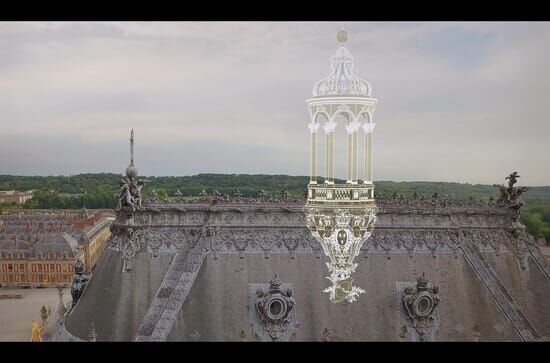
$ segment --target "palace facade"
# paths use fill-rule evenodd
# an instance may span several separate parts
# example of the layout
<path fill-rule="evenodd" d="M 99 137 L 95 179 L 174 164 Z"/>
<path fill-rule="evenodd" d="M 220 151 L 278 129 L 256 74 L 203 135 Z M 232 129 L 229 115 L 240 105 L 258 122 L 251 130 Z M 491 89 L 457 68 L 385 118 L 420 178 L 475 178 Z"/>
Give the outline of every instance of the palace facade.
<path fill-rule="evenodd" d="M 109 227 L 111 223 L 109 210 L 89 211 L 84 209 L 80 211 L 25 211 L 1 216 L 0 233 L 0 286 L 41 287 L 56 286 L 60 284 L 70 284 L 74 273 L 73 267 L 77 259 L 81 260 L 85 267 L 85 274 L 91 274 L 105 247 L 105 243 L 110 235 Z"/>
<path fill-rule="evenodd" d="M 23 204 L 28 200 L 32 198 L 33 196 L 34 191 L 32 190 L 24 191 L 20 192 L 20 191 L 11 190 L 9 191 L 0 191 L 0 203 L 10 203 Z"/>

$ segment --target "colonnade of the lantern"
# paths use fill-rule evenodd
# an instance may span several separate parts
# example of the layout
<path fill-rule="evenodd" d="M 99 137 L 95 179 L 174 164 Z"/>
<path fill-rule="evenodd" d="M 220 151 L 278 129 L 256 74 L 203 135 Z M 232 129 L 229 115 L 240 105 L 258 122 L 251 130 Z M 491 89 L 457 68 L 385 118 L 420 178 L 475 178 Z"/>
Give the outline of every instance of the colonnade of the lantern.
<path fill-rule="evenodd" d="M 349 184 L 357 184 L 359 175 L 359 129 L 363 128 L 365 149 L 364 160 L 364 184 L 372 184 L 373 178 L 373 137 L 374 123 L 364 123 L 363 125 L 358 121 L 354 121 L 347 124 L 345 127 L 347 134 L 347 167 L 346 182 Z M 330 184 L 334 184 L 334 136 L 337 123 L 333 121 L 328 121 L 323 127 L 325 134 L 326 151 L 325 162 L 325 183 Z M 318 130 L 321 124 L 313 121 L 308 125 L 311 136 L 311 163 L 310 184 L 317 184 L 317 168 Z"/>

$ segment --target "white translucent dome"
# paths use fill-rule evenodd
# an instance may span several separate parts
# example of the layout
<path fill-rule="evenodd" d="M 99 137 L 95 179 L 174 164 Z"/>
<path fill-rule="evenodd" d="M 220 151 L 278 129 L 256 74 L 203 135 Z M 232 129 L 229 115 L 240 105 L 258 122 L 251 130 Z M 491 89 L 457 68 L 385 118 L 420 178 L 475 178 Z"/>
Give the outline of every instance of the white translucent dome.
<path fill-rule="evenodd" d="M 353 55 L 341 44 L 335 54 L 331 59 L 331 67 L 332 71 L 329 76 L 317 82 L 313 89 L 313 97 L 324 96 L 338 96 L 342 95 L 351 96 L 361 96 L 370 97 L 372 92 L 371 86 L 369 82 L 358 77 L 352 72 L 353 64 Z M 337 35 L 337 40 L 342 44 L 347 40 L 347 32 L 341 30 Z"/>

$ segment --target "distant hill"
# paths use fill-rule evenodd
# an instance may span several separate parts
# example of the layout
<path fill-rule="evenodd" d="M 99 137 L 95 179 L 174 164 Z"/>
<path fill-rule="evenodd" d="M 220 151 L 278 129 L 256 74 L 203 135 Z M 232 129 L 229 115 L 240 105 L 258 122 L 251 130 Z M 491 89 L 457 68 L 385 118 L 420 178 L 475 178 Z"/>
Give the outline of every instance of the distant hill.
<path fill-rule="evenodd" d="M 25 204 L 24 208 L 64 208 L 68 209 L 83 208 L 113 208 L 117 205 L 115 195 L 118 191 L 122 174 L 104 173 L 64 176 L 22 176 L 0 175 L 0 190 L 36 190 L 35 196 Z M 292 198 L 304 198 L 309 176 L 230 174 L 199 174 L 194 176 L 140 177 L 148 181 L 143 192 L 145 198 L 153 188 L 162 199 L 172 195 L 179 189 L 184 196 L 196 196 L 204 189 L 210 194 L 215 190 L 230 195 L 238 189 L 246 197 L 256 197 L 259 190 L 264 190 L 269 196 L 279 196 L 284 188 Z M 454 182 L 407 182 L 375 181 L 377 199 L 388 199 L 393 192 L 409 197 L 415 192 L 428 198 L 435 192 L 441 197 L 446 195 L 450 200 L 488 199 L 492 196 L 497 198 L 499 194 L 498 189 L 491 185 L 452 183 Z M 526 203 L 522 213 L 522 219 L 531 234 L 537 237 L 543 236 L 550 241 L 550 185 L 549 186 L 531 187 L 523 197 Z"/>
<path fill-rule="evenodd" d="M 199 194 L 203 189 L 210 193 L 215 189 L 222 193 L 230 194 L 238 189 L 246 196 L 256 196 L 259 189 L 265 190 L 268 194 L 277 195 L 285 188 L 293 197 L 303 197 L 309 180 L 308 176 L 271 175 L 259 174 L 198 174 L 190 176 L 141 177 L 151 182 L 144 188 L 145 195 L 154 188 L 158 193 L 172 196 L 178 189 L 185 195 L 190 196 Z M 110 173 L 96 173 L 94 174 L 81 174 L 69 176 L 22 176 L 0 175 L 0 190 L 25 190 L 32 189 L 46 191 L 51 190 L 58 193 L 79 194 L 83 193 L 92 194 L 117 192 L 121 175 Z M 498 189 L 491 185 L 469 184 L 446 182 L 407 182 L 375 181 L 376 193 L 379 198 L 389 197 L 393 192 L 409 196 L 416 192 L 420 195 L 430 196 L 436 192 L 441 196 L 446 195 L 453 200 L 466 200 L 471 197 L 487 199 L 491 196 L 498 197 Z M 550 185 L 549 186 L 531 187 L 529 191 L 524 194 L 524 200 L 529 204 L 550 204 Z"/>

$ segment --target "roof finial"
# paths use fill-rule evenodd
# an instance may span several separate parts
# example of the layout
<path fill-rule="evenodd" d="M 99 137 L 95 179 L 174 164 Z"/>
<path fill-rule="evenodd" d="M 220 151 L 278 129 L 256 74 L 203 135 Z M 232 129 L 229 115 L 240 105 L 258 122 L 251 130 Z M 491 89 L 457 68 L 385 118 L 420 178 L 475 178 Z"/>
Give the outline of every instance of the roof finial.
<path fill-rule="evenodd" d="M 133 127 L 131 131 L 130 144 L 130 151 L 131 161 L 130 166 L 134 166 L 134 132 Z"/>
<path fill-rule="evenodd" d="M 337 40 L 339 44 L 344 44 L 348 39 L 348 32 L 344 29 L 343 25 L 340 30 L 337 33 Z"/>

